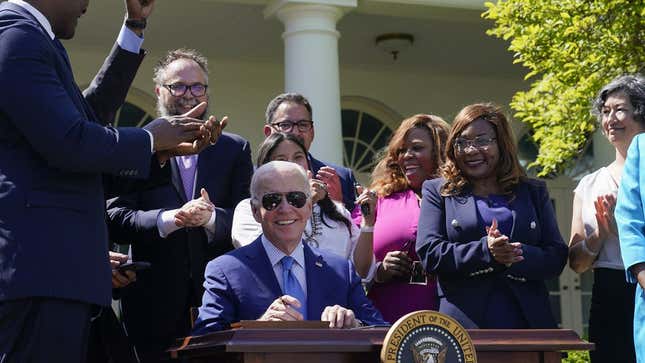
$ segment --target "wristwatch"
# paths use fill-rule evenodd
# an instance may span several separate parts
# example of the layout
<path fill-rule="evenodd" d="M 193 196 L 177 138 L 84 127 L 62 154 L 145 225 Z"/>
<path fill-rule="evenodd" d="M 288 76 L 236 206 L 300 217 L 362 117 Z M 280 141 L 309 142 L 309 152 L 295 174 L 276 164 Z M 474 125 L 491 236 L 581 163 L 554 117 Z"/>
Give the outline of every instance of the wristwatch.
<path fill-rule="evenodd" d="M 141 30 L 145 29 L 147 24 L 147 20 L 144 18 L 140 19 L 126 19 L 125 21 L 125 25 L 131 28 L 136 29 L 141 29 Z"/>

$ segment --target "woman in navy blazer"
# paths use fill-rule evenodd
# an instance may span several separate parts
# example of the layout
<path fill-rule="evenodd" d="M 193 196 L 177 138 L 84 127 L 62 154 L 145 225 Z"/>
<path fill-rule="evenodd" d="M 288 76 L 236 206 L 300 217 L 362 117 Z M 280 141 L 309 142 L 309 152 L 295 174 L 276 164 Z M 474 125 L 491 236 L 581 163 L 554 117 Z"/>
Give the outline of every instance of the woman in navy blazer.
<path fill-rule="evenodd" d="M 540 181 L 528 179 L 519 163 L 509 123 L 499 107 L 491 104 L 474 104 L 465 107 L 455 118 L 447 141 L 446 162 L 442 168 L 442 177 L 424 182 L 416 249 L 427 271 L 438 276 L 439 284 L 440 311 L 453 317 L 467 328 L 556 328 L 556 323 L 551 311 L 545 280 L 558 277 L 566 264 L 568 250 L 561 236 L 545 184 Z"/>

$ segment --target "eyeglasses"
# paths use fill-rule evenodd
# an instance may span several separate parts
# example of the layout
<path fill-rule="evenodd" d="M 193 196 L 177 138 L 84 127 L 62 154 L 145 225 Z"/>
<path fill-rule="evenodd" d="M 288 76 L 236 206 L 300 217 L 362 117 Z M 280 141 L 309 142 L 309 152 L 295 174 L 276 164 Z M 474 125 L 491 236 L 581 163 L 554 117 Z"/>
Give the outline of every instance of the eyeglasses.
<path fill-rule="evenodd" d="M 187 85 L 179 83 L 163 85 L 171 94 L 172 96 L 177 97 L 182 97 L 190 88 L 190 92 L 193 96 L 198 97 L 204 96 L 206 92 L 208 86 L 203 84 L 198 83 L 191 85 Z"/>
<path fill-rule="evenodd" d="M 288 204 L 297 208 L 302 208 L 306 204 L 308 197 L 304 192 L 296 191 L 284 193 L 268 193 L 262 196 L 262 207 L 268 211 L 271 211 L 275 209 L 279 206 L 282 201 L 283 195 L 286 196 L 286 200 Z"/>
<path fill-rule="evenodd" d="M 454 142 L 454 147 L 458 153 L 465 153 L 468 148 L 472 147 L 478 150 L 486 151 L 495 141 L 496 143 L 496 138 L 480 136 L 473 139 L 456 138 Z"/>
<path fill-rule="evenodd" d="M 277 130 L 283 132 L 291 132 L 294 126 L 296 126 L 299 132 L 306 132 L 311 130 L 313 126 L 313 121 L 309 120 L 300 120 L 296 121 L 287 120 L 283 121 L 271 123 L 271 126 Z"/>

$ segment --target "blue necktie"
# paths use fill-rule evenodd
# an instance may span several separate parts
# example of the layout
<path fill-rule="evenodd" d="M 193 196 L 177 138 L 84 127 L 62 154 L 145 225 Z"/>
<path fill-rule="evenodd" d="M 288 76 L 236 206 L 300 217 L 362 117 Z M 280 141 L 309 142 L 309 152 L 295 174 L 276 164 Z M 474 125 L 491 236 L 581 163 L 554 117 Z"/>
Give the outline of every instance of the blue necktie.
<path fill-rule="evenodd" d="M 295 260 L 291 256 L 286 256 L 281 259 L 282 268 L 283 286 L 283 291 L 285 295 L 291 296 L 299 300 L 301 304 L 301 308 L 297 309 L 303 316 L 304 320 L 307 320 L 306 296 L 301 286 L 293 273 L 291 269 L 293 264 Z"/>

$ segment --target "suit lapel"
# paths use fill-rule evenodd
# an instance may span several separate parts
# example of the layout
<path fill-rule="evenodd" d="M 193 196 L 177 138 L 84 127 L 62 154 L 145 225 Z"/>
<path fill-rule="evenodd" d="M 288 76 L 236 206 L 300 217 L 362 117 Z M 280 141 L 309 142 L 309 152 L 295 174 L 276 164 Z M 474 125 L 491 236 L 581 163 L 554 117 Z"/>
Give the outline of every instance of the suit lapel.
<path fill-rule="evenodd" d="M 479 230 L 479 226 L 477 214 L 477 210 L 472 193 L 465 196 L 454 196 L 446 198 L 447 208 L 451 212 L 446 214 L 446 226 L 448 230 L 448 235 L 451 240 L 478 240 L 482 235 L 482 231 Z"/>
<path fill-rule="evenodd" d="M 309 153 L 308 152 L 309 163 L 310 168 L 314 176 L 318 173 L 319 169 L 325 165 L 320 161 L 316 159 Z"/>
<path fill-rule="evenodd" d="M 320 319 L 320 313 L 324 310 L 328 287 L 326 277 L 326 272 L 329 267 L 323 257 L 314 251 L 304 243 L 305 267 L 306 271 L 307 297 L 307 315 L 309 320 L 316 320 Z"/>
<path fill-rule="evenodd" d="M 175 191 L 178 195 L 179 198 L 182 202 L 182 204 L 187 202 L 183 185 L 182 179 L 180 174 L 178 165 L 175 157 L 170 158 L 171 174 L 171 182 Z"/>
<path fill-rule="evenodd" d="M 261 237 L 260 235 L 249 247 L 251 247 L 247 250 L 246 257 L 248 260 L 248 266 L 251 266 L 257 277 L 261 281 L 263 285 L 269 288 L 276 298 L 283 295 L 282 291 L 279 284 L 270 261 L 262 244 Z"/>

